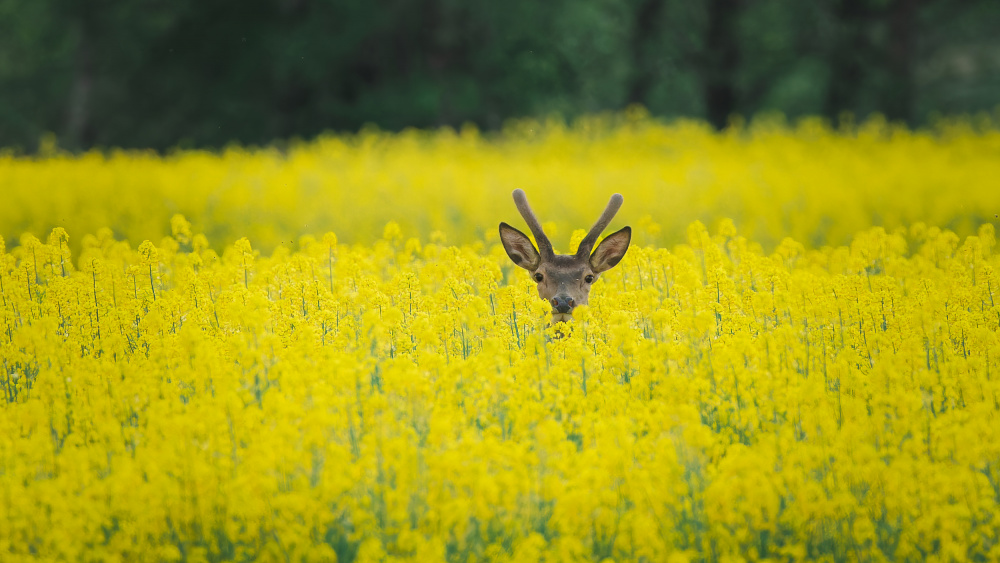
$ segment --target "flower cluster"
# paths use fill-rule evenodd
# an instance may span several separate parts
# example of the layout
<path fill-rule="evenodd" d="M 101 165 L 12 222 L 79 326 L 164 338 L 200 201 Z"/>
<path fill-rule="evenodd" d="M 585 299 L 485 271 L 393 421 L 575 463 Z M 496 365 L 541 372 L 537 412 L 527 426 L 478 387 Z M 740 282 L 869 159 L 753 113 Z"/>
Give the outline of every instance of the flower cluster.
<path fill-rule="evenodd" d="M 106 230 L 84 237 L 76 260 L 67 254 L 67 233 L 57 228 L 45 243 L 27 234 L 10 253 L 1 254 L 0 415 L 0 554 L 74 559 L 299 560 L 650 560 L 749 557 L 864 559 L 997 558 L 1000 476 L 999 256 L 991 225 L 961 243 L 952 233 L 919 225 L 906 232 L 864 231 L 847 247 L 808 251 L 789 239 L 768 255 L 726 226 L 713 236 L 697 222 L 689 228 L 689 242 L 671 250 L 637 247 L 595 287 L 592 301 L 558 339 L 546 324 L 547 307 L 496 245 L 451 247 L 399 237 L 393 226 L 372 246 L 343 246 L 332 233 L 262 257 L 244 238 L 218 254 L 178 216 L 171 237 L 133 249 Z"/>
<path fill-rule="evenodd" d="M 848 244 L 856 233 L 878 224 L 890 230 L 923 221 L 967 237 L 1000 212 L 995 179 L 1000 177 L 1000 122 L 943 121 L 935 130 L 909 131 L 877 119 L 835 129 L 817 119 L 803 120 L 793 127 L 765 119 L 719 134 L 700 122 L 660 123 L 633 112 L 627 115 L 585 117 L 568 127 L 557 122 L 514 121 L 500 134 L 479 133 L 475 128 L 394 134 L 370 130 L 267 149 L 230 148 L 218 154 L 181 150 L 164 157 L 144 152 L 93 152 L 78 156 L 56 154 L 44 159 L 19 158 L 0 151 L 0 236 L 14 241 L 25 231 L 41 236 L 59 225 L 74 235 L 72 249 L 79 252 L 80 235 L 105 227 L 135 244 L 170 234 L 169 217 L 181 213 L 216 245 L 228 245 L 245 236 L 267 254 L 280 245 L 291 246 L 300 234 L 336 231 L 343 243 L 373 244 L 391 220 L 412 237 L 456 243 L 490 240 L 500 220 L 511 221 L 511 190 L 524 188 L 550 236 L 567 243 L 572 229 L 588 227 L 611 193 L 622 192 L 629 224 L 653 227 L 637 230 L 635 244 L 669 246 L 684 238 L 686 226 L 697 219 L 714 231 L 722 218 L 731 217 L 746 237 L 771 249 L 787 236 L 811 247 Z"/>
<path fill-rule="evenodd" d="M 792 236 L 765 247 L 766 237 L 740 233 L 737 221 L 689 222 L 672 248 L 651 243 L 668 230 L 655 214 L 636 223 L 636 240 L 621 263 L 601 277 L 573 322 L 554 328 L 529 276 L 510 262 L 495 235 L 475 235 L 473 228 L 494 231 L 471 195 L 444 204 L 460 187 L 433 188 L 403 164 L 379 170 L 385 159 L 401 158 L 419 172 L 435 162 L 459 177 L 465 167 L 491 158 L 527 172 L 548 167 L 574 179 L 586 174 L 559 160 L 598 158 L 593 146 L 549 131 L 533 155 L 503 143 L 464 146 L 461 137 L 440 137 L 424 147 L 417 134 L 316 143 L 282 156 L 258 153 L 134 158 L 144 182 L 163 182 L 145 166 L 190 179 L 176 197 L 194 205 L 197 182 L 244 183 L 256 169 L 263 202 L 242 216 L 224 188 L 202 198 L 201 218 L 231 212 L 236 225 L 215 233 L 179 214 L 166 217 L 167 232 L 149 238 L 122 237 L 142 215 L 130 197 L 102 201 L 110 229 L 56 228 L 43 240 L 30 233 L 0 247 L 0 560 L 171 561 L 411 561 L 1000 560 L 1000 257 L 992 224 L 963 225 L 955 195 L 913 198 L 853 168 L 856 178 L 903 221 L 924 204 L 954 231 L 915 221 L 905 228 L 859 227 L 848 242 Z M 428 206 L 372 227 L 373 205 L 353 207 L 354 194 L 324 188 L 324 183 L 376 178 L 412 186 Z M 841 139 L 780 131 L 766 142 L 792 162 L 804 142 L 823 145 L 834 162 L 849 149 L 859 163 L 899 144 L 932 143 L 911 132 L 891 140 Z M 651 136 L 631 157 L 623 150 L 608 175 L 649 173 L 641 163 L 658 149 L 664 161 L 691 157 L 658 144 L 650 125 L 598 137 L 595 147 Z M 6 163 L 6 171 L 94 165 L 93 181 L 115 183 L 127 158 L 119 156 Z M 708 155 L 733 145 L 739 158 L 775 158 L 753 143 L 690 129 Z M 933 142 L 951 156 L 996 153 L 996 132 L 975 142 L 957 133 Z M 300 188 L 287 197 L 344 198 L 344 204 L 303 212 L 305 204 L 275 199 L 274 178 L 285 175 Z M 347 233 L 287 238 L 322 215 L 363 230 L 362 243 Z M 275 220 L 303 215 L 302 222 L 274 222 L 273 251 L 257 248 L 255 212 Z M 64 190 L 36 191 L 37 209 L 57 209 Z M 827 213 L 848 227 L 862 224 L 850 206 L 834 206 Z M 792 163 L 823 183 L 836 181 L 810 161 Z M 448 146 L 456 163 L 418 160 Z M 816 193 L 802 205 L 825 205 L 840 195 Z M 763 175 L 734 182 L 753 181 L 788 196 Z M 577 212 L 577 203 L 567 202 L 566 214 L 544 213 L 561 221 Z M 584 226 L 601 203 L 579 211 Z M 579 241 L 583 233 L 566 230 L 559 240 Z M 969 210 L 987 197 L 971 189 Z M 707 209 L 720 218 L 726 201 Z M 802 235 L 796 224 L 773 227 Z M 246 226 L 248 238 L 228 236 Z"/>

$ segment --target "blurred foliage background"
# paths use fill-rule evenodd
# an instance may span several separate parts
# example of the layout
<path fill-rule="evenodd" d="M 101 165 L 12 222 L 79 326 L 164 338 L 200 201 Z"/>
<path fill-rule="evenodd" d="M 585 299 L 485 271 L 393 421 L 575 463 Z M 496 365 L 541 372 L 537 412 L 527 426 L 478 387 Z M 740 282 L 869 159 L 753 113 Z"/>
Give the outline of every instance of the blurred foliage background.
<path fill-rule="evenodd" d="M 846 111 L 861 119 L 874 111 L 916 127 L 941 114 L 993 112 L 1000 98 L 1000 8 L 998 0 L 618 0 L 339 0 L 133 0 L 0 0 L 0 145 L 32 153 L 46 134 L 54 132 L 63 148 L 122 147 L 217 147 L 233 141 L 252 145 L 328 131 L 355 131 L 369 123 L 388 130 L 472 123 L 492 130 L 511 117 L 559 115 L 565 117 L 641 104 L 660 117 L 690 116 L 723 128 L 731 117 L 778 110 L 789 116 L 824 115 L 835 121 Z"/>

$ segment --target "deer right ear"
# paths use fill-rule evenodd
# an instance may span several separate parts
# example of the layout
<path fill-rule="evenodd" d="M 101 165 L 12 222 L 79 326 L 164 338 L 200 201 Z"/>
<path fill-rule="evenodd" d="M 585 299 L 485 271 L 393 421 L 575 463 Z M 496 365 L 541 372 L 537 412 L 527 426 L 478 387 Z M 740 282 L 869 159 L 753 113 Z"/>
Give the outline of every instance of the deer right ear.
<path fill-rule="evenodd" d="M 531 241 L 525 234 L 505 223 L 501 222 L 499 226 L 500 239 L 507 254 L 515 264 L 530 271 L 534 271 L 539 265 L 541 260 L 540 255 Z"/>
<path fill-rule="evenodd" d="M 595 274 L 598 274 L 608 270 L 618 264 L 624 256 L 629 246 L 631 237 L 631 228 L 627 226 L 622 229 L 610 235 L 604 239 L 590 257 L 590 265 Z"/>

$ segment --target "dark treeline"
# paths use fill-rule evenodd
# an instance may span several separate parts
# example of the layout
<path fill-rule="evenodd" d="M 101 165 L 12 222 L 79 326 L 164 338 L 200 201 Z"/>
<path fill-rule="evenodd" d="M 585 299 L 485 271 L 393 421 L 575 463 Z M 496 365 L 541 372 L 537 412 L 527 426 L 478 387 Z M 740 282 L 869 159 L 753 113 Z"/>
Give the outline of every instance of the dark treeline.
<path fill-rule="evenodd" d="M 0 0 L 0 145 L 34 151 L 44 133 L 55 133 L 62 147 L 76 149 L 117 146 L 153 148 L 219 146 L 232 141 L 251 144 L 331 130 L 356 130 L 368 122 L 389 129 L 474 123 L 489 130 L 511 117 L 579 114 L 642 104 L 658 117 L 692 116 L 724 127 L 731 115 L 777 110 L 793 117 L 814 113 L 835 119 L 846 110 L 860 118 L 874 112 L 918 126 L 936 114 L 992 111 L 1000 100 L 1000 6 L 999 0 L 365 0 Z"/>

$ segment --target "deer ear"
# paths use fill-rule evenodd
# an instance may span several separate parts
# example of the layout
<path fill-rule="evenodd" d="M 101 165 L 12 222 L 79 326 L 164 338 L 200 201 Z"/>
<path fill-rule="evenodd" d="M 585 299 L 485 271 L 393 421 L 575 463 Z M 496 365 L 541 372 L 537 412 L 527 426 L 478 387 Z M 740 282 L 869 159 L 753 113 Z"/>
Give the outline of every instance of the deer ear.
<path fill-rule="evenodd" d="M 523 233 L 505 223 L 501 222 L 499 226 L 500 239 L 507 254 L 515 264 L 530 271 L 534 271 L 539 265 L 541 260 L 538 252 L 528 237 Z"/>
<path fill-rule="evenodd" d="M 590 257 L 590 265 L 595 274 L 601 273 L 610 269 L 619 263 L 624 256 L 629 246 L 631 237 L 631 231 L 630 227 L 626 227 L 605 238 L 598 246 Z"/>

